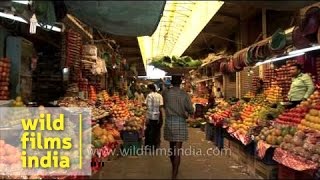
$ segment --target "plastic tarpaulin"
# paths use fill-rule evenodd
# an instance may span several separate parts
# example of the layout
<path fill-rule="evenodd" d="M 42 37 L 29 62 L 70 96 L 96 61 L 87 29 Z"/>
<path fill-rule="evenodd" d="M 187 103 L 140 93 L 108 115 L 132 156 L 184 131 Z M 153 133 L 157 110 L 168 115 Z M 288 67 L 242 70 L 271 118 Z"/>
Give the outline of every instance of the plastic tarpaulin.
<path fill-rule="evenodd" d="M 99 30 L 112 34 L 116 35 L 129 36 L 151 36 L 156 29 L 162 15 L 166 1 L 65 1 L 69 13 L 75 16 L 80 20 L 85 23 Z"/>

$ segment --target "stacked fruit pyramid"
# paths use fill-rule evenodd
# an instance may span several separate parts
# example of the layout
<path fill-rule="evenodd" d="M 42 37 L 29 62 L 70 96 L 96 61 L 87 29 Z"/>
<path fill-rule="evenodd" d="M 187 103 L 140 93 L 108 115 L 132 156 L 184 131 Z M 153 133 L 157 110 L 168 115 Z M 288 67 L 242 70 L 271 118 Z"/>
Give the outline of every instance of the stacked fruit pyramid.
<path fill-rule="evenodd" d="M 9 83 L 10 67 L 10 63 L 8 59 L 0 59 L 0 100 L 8 100 L 9 98 Z"/>
<path fill-rule="evenodd" d="M 275 103 L 283 101 L 282 92 L 282 88 L 276 85 L 277 84 L 272 84 L 270 88 L 269 88 L 265 91 L 266 99 L 267 101 L 271 103 Z"/>

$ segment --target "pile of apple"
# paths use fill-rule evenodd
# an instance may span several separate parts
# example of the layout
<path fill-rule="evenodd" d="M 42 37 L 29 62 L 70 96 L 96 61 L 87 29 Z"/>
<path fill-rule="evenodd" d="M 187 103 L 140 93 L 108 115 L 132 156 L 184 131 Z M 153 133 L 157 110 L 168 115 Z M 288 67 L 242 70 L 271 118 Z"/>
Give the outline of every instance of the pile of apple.
<path fill-rule="evenodd" d="M 307 101 L 304 101 L 296 107 L 287 111 L 279 116 L 276 120 L 276 122 L 282 124 L 297 125 L 301 123 L 302 119 L 305 119 L 306 116 L 309 111 L 309 115 L 310 114 L 309 110 L 313 109 L 316 110 L 320 110 L 320 95 L 319 91 L 315 91 L 308 99 Z M 308 123 L 309 120 L 310 123 L 310 116 L 308 116 L 308 121 L 307 120 L 303 121 L 304 124 L 301 126 L 299 127 L 303 129 L 305 126 L 306 125 L 313 125 Z M 316 123 L 318 121 L 313 119 L 312 117 L 312 122 Z M 313 114 L 316 114 L 314 111 L 313 112 Z"/>
<path fill-rule="evenodd" d="M 209 118 L 210 120 L 216 123 L 217 123 L 221 122 L 227 118 L 229 118 L 232 114 L 231 109 L 227 110 L 221 111 L 218 111 L 210 116 L 212 118 Z"/>
<path fill-rule="evenodd" d="M 8 59 L 2 58 L 4 59 L 0 59 L 0 100 L 8 100 L 9 98 L 9 83 L 10 67 L 10 63 Z"/>
<path fill-rule="evenodd" d="M 308 108 L 306 107 L 300 106 L 289 110 L 278 116 L 278 118 L 276 120 L 277 123 L 281 124 L 285 124 L 295 126 L 297 126 L 301 121 L 304 117 L 307 112 L 308 112 Z"/>

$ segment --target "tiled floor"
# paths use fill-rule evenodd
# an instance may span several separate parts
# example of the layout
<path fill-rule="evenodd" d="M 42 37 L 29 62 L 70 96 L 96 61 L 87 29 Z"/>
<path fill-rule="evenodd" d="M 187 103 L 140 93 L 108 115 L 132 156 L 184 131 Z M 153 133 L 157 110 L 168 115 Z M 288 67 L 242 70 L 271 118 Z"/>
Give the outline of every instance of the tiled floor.
<path fill-rule="evenodd" d="M 182 157 L 178 178 L 181 179 L 253 179 L 253 177 L 241 172 L 241 170 L 226 154 L 230 153 L 229 151 L 219 152 L 216 150 L 213 144 L 205 139 L 205 134 L 198 129 L 189 129 L 189 141 L 183 145 L 185 154 Z M 155 156 L 149 155 L 145 155 L 130 157 L 130 156 L 118 158 L 120 159 L 107 162 L 101 171 L 93 176 L 92 179 L 171 179 L 171 165 L 169 159 L 162 152 L 162 155 Z M 160 151 L 164 152 L 168 147 L 168 142 L 163 141 L 162 146 L 163 150 Z"/>

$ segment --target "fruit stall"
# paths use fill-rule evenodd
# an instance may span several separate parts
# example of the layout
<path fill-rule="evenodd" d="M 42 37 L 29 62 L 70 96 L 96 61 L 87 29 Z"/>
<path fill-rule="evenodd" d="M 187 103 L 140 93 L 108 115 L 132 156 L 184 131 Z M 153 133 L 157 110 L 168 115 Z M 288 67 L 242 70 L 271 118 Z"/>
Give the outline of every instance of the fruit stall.
<path fill-rule="evenodd" d="M 91 146 L 93 154 L 92 161 L 94 165 L 92 168 L 94 174 L 102 168 L 101 162 L 106 159 L 116 159 L 116 157 L 110 157 L 112 151 L 120 152 L 118 150 L 126 145 L 127 141 L 125 141 L 126 136 L 123 134 L 132 133 L 138 134 L 138 138 L 134 141 L 141 141 L 144 131 L 145 107 L 138 103 L 138 102 L 117 96 L 109 96 L 106 91 L 102 91 L 92 98 L 86 100 L 75 97 L 65 97 L 58 101 L 58 105 L 61 107 L 84 107 L 92 109 L 92 118 L 86 123 L 91 126 L 92 136 L 92 146 Z M 116 153 L 114 154 L 121 155 Z"/>

